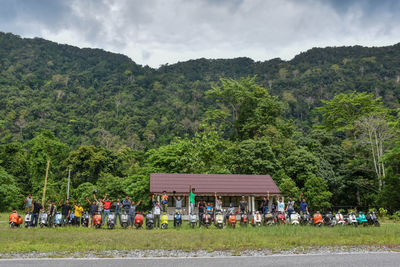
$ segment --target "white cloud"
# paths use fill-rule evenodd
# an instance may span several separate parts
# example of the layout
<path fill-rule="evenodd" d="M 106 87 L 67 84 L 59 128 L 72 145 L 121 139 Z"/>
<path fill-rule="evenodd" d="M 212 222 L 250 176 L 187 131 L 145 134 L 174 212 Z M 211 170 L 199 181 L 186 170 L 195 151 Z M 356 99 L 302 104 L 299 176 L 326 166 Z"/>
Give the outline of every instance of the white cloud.
<path fill-rule="evenodd" d="M 40 8 L 24 9 L 17 5 L 10 6 L 14 12 L 10 20 L 0 20 L 0 30 L 11 31 L 24 36 L 39 36 L 53 41 L 85 47 L 96 47 L 128 55 L 138 63 L 157 67 L 161 64 L 170 63 L 203 57 L 210 58 L 229 58 L 241 56 L 248 56 L 258 61 L 278 57 L 289 59 L 300 52 L 316 46 L 367 45 L 389 45 L 400 41 L 400 13 L 400 5 L 394 0 L 381 2 L 364 0 L 360 2 L 354 1 L 329 1 L 307 0 L 303 1 L 285 0 L 202 1 L 190 0 L 177 0 L 163 1 L 149 0 L 143 1 L 115 0 L 111 1 L 81 0 L 71 0 L 50 8 L 45 12 L 53 12 L 53 16 L 47 17 Z M 42 18 L 35 16 L 35 12 L 41 14 Z"/>

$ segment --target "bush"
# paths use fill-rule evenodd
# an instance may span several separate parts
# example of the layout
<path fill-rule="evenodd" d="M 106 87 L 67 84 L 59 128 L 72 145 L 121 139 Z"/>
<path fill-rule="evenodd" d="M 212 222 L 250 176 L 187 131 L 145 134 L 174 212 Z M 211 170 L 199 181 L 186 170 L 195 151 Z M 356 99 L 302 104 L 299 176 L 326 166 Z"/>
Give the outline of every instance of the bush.
<path fill-rule="evenodd" d="M 379 216 L 383 218 L 389 217 L 386 215 L 388 214 L 388 210 L 383 208 L 379 208 Z"/>
<path fill-rule="evenodd" d="M 16 208 L 22 207 L 22 203 L 24 203 L 20 200 L 24 198 L 23 197 L 17 185 L 17 183 L 14 177 L 5 171 L 4 168 L 0 167 L 0 211 L 10 211 L 13 209 L 18 209 Z"/>
<path fill-rule="evenodd" d="M 397 221 L 400 221 L 400 211 L 396 211 L 391 217 L 393 219 Z"/>

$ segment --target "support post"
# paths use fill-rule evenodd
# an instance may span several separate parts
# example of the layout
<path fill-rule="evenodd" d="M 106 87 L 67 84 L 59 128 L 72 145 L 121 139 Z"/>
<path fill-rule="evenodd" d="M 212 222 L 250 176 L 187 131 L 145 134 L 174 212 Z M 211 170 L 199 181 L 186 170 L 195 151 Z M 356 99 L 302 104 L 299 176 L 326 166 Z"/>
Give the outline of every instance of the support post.
<path fill-rule="evenodd" d="M 272 211 L 272 205 L 274 198 L 273 194 L 272 197 L 270 194 L 270 199 L 268 201 L 268 209 L 271 213 Z"/>
<path fill-rule="evenodd" d="M 45 177 L 44 186 L 42 200 L 42 204 L 44 207 L 45 197 L 46 191 L 47 181 L 49 168 L 50 162 L 50 160 L 48 160 L 47 163 Z"/>
<path fill-rule="evenodd" d="M 68 170 L 68 176 L 67 191 L 67 200 L 69 200 L 69 196 L 70 186 L 70 174 L 71 170 L 69 168 Z"/>
<path fill-rule="evenodd" d="M 251 198 L 252 197 L 248 196 L 248 203 L 249 213 L 253 214 L 254 212 L 253 213 L 253 208 L 251 204 Z"/>
<path fill-rule="evenodd" d="M 255 205 L 255 198 L 256 197 L 252 196 L 252 207 L 253 213 L 254 215 Z"/>

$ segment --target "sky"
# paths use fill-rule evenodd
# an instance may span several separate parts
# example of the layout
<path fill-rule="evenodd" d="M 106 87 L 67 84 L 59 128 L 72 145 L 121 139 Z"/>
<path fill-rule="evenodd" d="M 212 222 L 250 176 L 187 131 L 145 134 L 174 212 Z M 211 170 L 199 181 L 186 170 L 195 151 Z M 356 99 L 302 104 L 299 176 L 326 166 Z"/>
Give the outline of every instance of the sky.
<path fill-rule="evenodd" d="M 0 0 L 0 31 L 13 33 L 25 37 L 39 37 L 56 42 L 81 47 L 101 48 L 108 51 L 125 54 L 137 63 L 157 68 L 161 65 L 201 58 L 224 58 L 249 57 L 257 61 L 262 61 L 279 57 L 285 60 L 289 60 L 298 54 L 314 47 L 361 45 L 366 46 L 380 46 L 391 45 L 400 42 L 400 0 Z"/>

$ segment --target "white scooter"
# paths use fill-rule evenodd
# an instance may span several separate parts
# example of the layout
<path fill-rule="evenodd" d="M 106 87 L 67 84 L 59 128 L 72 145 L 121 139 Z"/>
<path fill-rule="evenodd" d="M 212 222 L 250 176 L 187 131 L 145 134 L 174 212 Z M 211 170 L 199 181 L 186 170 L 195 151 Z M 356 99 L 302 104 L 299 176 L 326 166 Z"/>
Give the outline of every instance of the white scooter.
<path fill-rule="evenodd" d="M 346 224 L 346 221 L 345 221 L 343 216 L 339 210 L 335 216 L 336 220 L 336 222 L 337 224 L 343 226 Z"/>
<path fill-rule="evenodd" d="M 192 228 L 194 228 L 197 224 L 197 215 L 195 214 L 190 214 L 189 217 L 189 223 Z"/>
<path fill-rule="evenodd" d="M 24 220 L 24 224 L 27 229 L 30 225 L 31 220 L 32 216 L 32 215 L 31 213 L 27 213 L 25 216 Z"/>
<path fill-rule="evenodd" d="M 128 227 L 128 223 L 129 219 L 128 214 L 124 212 L 125 213 L 121 214 L 121 217 L 120 222 L 122 227 L 126 229 Z"/>
<path fill-rule="evenodd" d="M 114 229 L 115 225 L 115 213 L 110 213 L 107 219 L 107 225 L 108 229 Z"/>
<path fill-rule="evenodd" d="M 224 220 L 223 216 L 221 212 L 217 212 L 217 213 L 215 217 L 215 225 L 217 228 L 222 229 L 224 226 Z"/>
<path fill-rule="evenodd" d="M 293 225 L 299 225 L 300 221 L 300 215 L 296 212 L 295 212 L 291 214 L 290 217 L 290 223 Z"/>
<path fill-rule="evenodd" d="M 43 227 L 48 225 L 48 214 L 44 212 L 45 213 L 41 213 L 39 219 L 39 224 L 40 228 L 44 228 Z"/>
<path fill-rule="evenodd" d="M 252 225 L 255 226 L 261 226 L 262 221 L 262 217 L 260 213 L 258 212 L 260 211 L 256 211 L 256 212 L 252 219 Z"/>
<path fill-rule="evenodd" d="M 354 225 L 356 228 L 358 225 L 358 224 L 356 216 L 354 212 L 352 212 L 348 215 L 348 219 L 347 223 L 350 225 Z"/>

